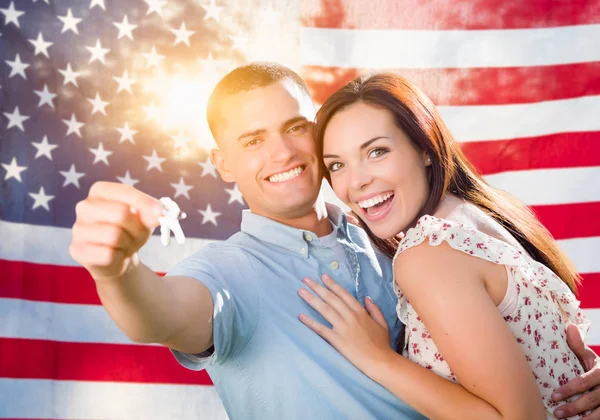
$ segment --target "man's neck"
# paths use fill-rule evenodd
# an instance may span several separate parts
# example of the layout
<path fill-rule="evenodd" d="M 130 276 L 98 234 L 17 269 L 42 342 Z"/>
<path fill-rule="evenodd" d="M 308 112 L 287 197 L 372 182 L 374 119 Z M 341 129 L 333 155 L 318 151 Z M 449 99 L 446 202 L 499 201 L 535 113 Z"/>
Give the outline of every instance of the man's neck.
<path fill-rule="evenodd" d="M 333 229 L 329 220 L 325 203 L 320 197 L 311 210 L 306 214 L 296 218 L 289 218 L 283 219 L 271 216 L 272 215 L 264 215 L 264 216 L 283 224 L 294 228 L 314 232 L 319 237 L 325 236 L 331 233 Z"/>

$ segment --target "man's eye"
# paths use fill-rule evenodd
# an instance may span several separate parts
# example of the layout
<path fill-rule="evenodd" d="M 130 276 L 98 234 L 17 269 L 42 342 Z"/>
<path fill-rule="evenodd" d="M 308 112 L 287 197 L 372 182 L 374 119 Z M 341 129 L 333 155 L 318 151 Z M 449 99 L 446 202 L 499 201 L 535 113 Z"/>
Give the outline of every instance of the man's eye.
<path fill-rule="evenodd" d="M 332 162 L 328 167 L 328 171 L 330 172 L 334 172 L 342 168 L 343 164 L 339 162 Z"/>
<path fill-rule="evenodd" d="M 252 139 L 250 140 L 244 144 L 244 147 L 251 147 L 257 145 L 259 143 L 260 139 Z"/>
<path fill-rule="evenodd" d="M 307 124 L 300 124 L 290 128 L 288 131 L 288 133 L 300 134 L 304 134 L 305 133 L 307 128 Z"/>

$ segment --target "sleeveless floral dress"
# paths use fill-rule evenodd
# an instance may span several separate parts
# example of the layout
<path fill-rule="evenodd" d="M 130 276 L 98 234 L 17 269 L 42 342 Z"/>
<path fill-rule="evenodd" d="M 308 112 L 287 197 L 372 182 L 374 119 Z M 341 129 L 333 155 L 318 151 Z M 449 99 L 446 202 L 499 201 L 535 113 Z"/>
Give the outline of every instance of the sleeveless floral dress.
<path fill-rule="evenodd" d="M 579 303 L 566 285 L 551 270 L 509 244 L 461 223 L 426 215 L 420 218 L 416 226 L 408 230 L 400 242 L 396 257 L 406 250 L 420 244 L 427 239 L 433 247 L 445 241 L 455 250 L 498 264 L 504 265 L 509 275 L 509 288 L 514 287 L 515 303 L 507 314 L 501 312 L 525 355 L 538 384 L 549 419 L 555 418 L 551 412 L 559 405 L 550 398 L 556 388 L 584 372 L 577 358 L 566 343 L 566 325 L 574 323 L 585 336 L 590 324 L 579 307 Z M 394 280 L 394 287 L 398 296 L 397 315 L 406 326 L 403 356 L 454 382 L 459 382 L 443 358 L 421 320 L 408 300 L 399 289 Z"/>

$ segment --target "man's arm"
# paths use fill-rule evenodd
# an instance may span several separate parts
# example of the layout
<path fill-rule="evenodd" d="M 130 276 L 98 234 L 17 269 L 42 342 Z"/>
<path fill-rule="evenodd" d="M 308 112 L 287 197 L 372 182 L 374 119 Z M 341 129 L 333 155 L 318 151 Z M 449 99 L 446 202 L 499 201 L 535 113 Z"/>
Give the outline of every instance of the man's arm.
<path fill-rule="evenodd" d="M 70 252 L 73 258 L 87 269 L 95 281 L 100 298 L 107 311 L 119 327 L 132 341 L 160 343 L 180 351 L 193 354 L 202 352 L 212 345 L 212 321 L 213 303 L 208 289 L 200 282 L 190 277 L 161 277 L 137 260 L 137 252 L 147 241 L 158 222 L 161 207 L 158 200 L 124 184 L 98 182 L 92 186 L 88 197 L 77 205 Z"/>
<path fill-rule="evenodd" d="M 585 345 L 581 336 L 579 329 L 574 325 L 570 325 L 567 329 L 567 342 L 572 351 L 576 354 L 580 361 L 586 372 L 557 389 L 551 397 L 556 401 L 562 401 L 574 395 L 589 391 L 574 402 L 563 405 L 555 409 L 554 413 L 557 418 L 568 418 L 590 410 L 594 411 L 585 418 L 592 420 L 600 420 L 600 357 L 593 352 L 589 347 Z"/>

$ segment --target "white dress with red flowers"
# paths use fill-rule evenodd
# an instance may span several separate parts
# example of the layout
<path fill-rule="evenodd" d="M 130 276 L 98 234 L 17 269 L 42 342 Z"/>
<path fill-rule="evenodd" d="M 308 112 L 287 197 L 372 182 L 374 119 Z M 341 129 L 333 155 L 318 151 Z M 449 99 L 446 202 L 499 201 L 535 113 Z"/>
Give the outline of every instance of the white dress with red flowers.
<path fill-rule="evenodd" d="M 418 245 L 427 239 L 432 247 L 447 242 L 453 249 L 506 267 L 509 279 L 507 293 L 499 308 L 528 361 L 538 384 L 549 419 L 553 419 L 552 411 L 560 404 L 553 402 L 550 395 L 556 388 L 584 372 L 581 365 L 566 343 L 566 324 L 576 324 L 585 336 L 589 328 L 589 322 L 579 307 L 579 303 L 564 282 L 549 269 L 512 245 L 465 224 L 424 215 L 415 227 L 410 229 L 400 242 L 396 257 L 405 250 Z M 458 382 L 452 371 L 438 351 L 434 342 L 413 307 L 394 282 L 394 286 L 399 299 L 397 309 L 398 318 L 407 326 L 403 354 L 407 358 L 454 382 Z"/>

